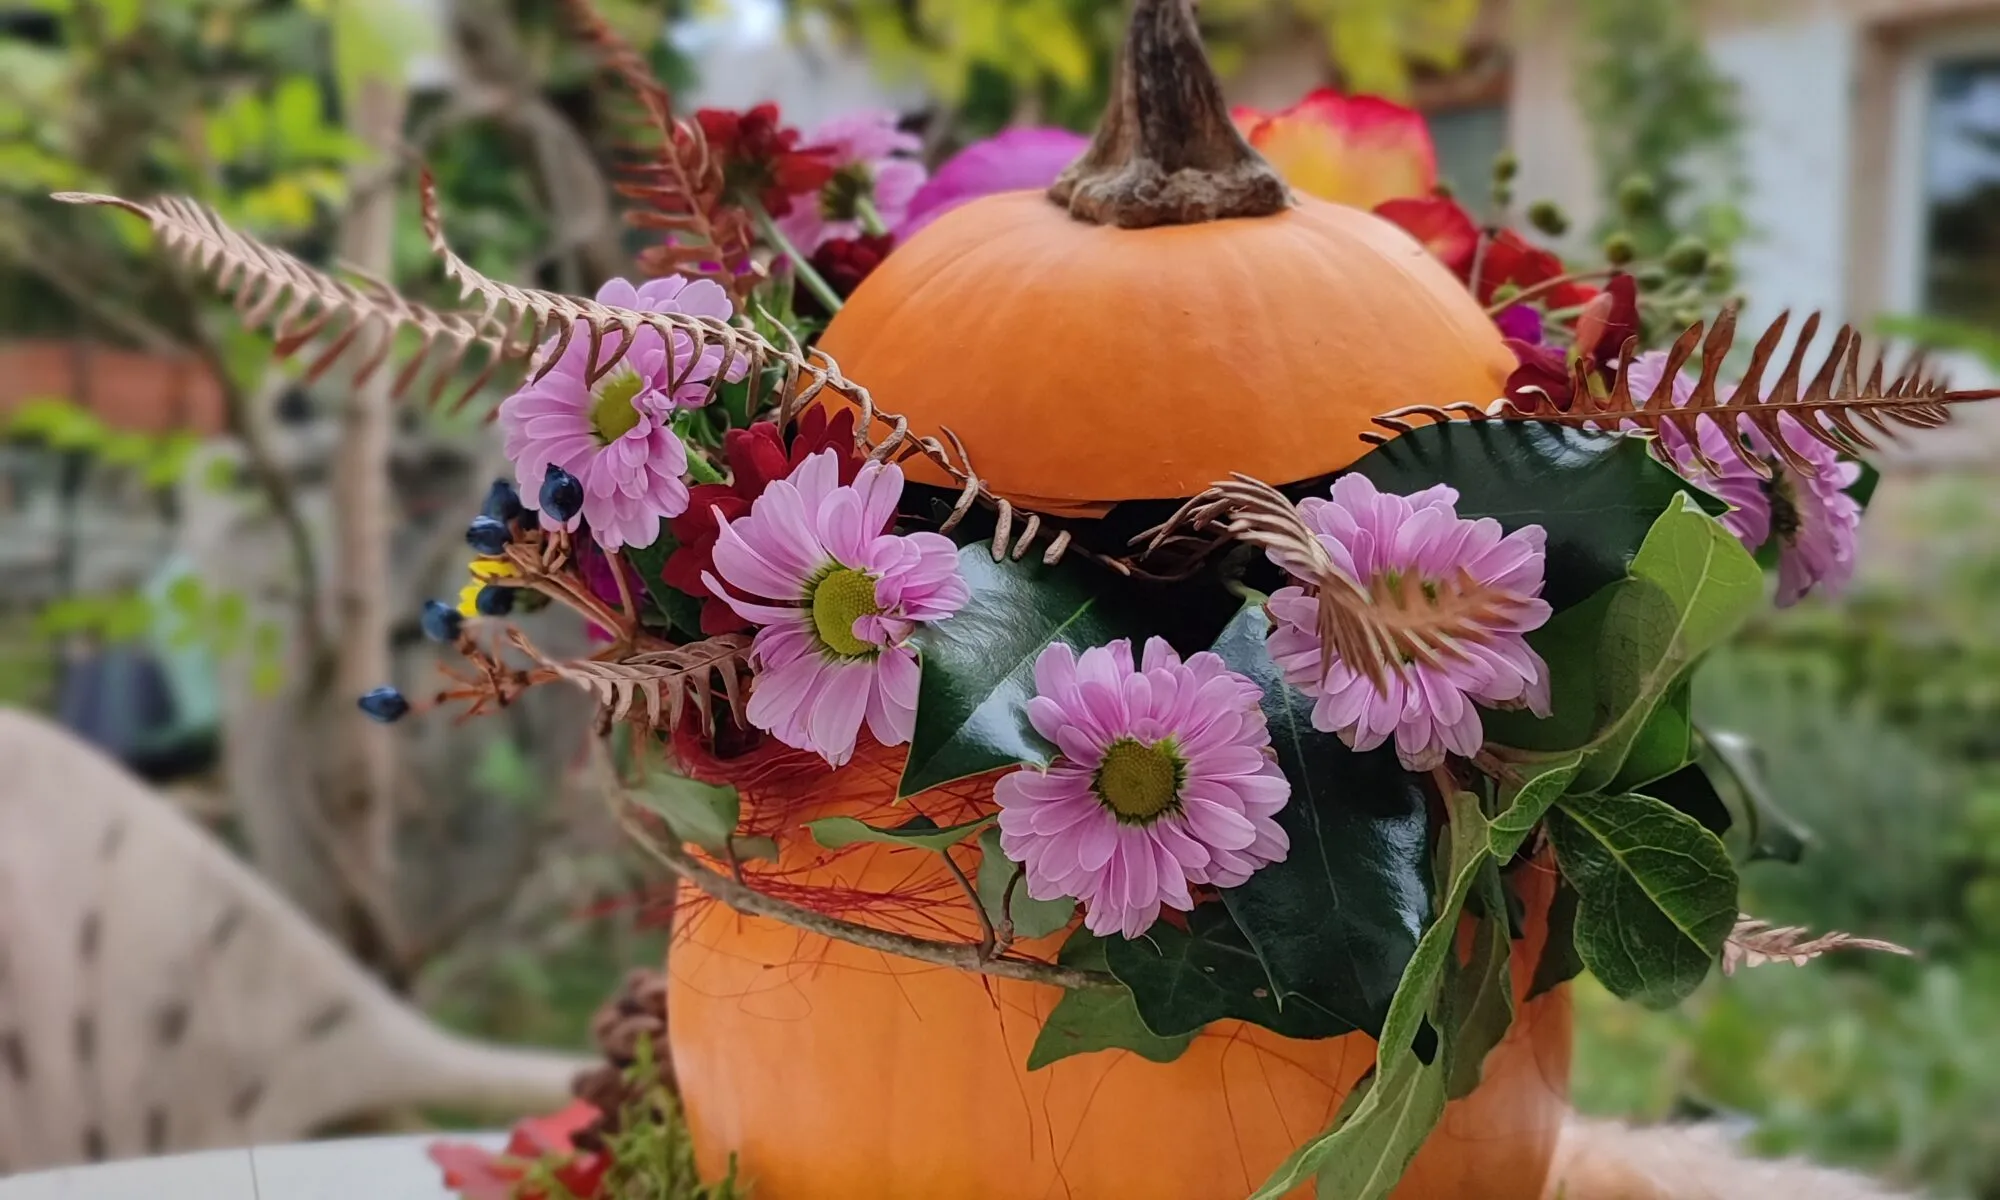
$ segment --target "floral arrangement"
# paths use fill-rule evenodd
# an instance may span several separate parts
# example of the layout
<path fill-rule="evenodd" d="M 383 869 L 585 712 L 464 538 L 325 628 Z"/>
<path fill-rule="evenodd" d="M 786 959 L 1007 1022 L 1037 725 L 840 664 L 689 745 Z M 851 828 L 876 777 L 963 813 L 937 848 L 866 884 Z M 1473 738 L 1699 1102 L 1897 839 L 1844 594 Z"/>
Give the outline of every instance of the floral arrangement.
<path fill-rule="evenodd" d="M 448 684 L 418 703 L 386 686 L 359 701 L 378 720 L 444 707 L 477 715 L 546 683 L 573 684 L 595 702 L 625 827 L 696 895 L 824 937 L 971 972 L 1063 988 L 1028 1065 L 1116 1047 L 1169 1062 L 1212 1022 L 1235 1020 L 1303 1040 L 1367 1032 L 1378 1044 L 1373 1072 L 1329 1128 L 1300 1144 L 1254 1196 L 1281 1197 L 1317 1174 L 1323 1196 L 1384 1196 L 1515 1019 L 1519 871 L 1553 861 L 1561 879 L 1523 1004 L 1588 968 L 1610 991 L 1650 1006 L 1677 1003 L 1712 969 L 1880 943 L 1771 928 L 1738 913 L 1736 861 L 1764 853 L 1753 759 L 1690 711 L 1690 671 L 1774 589 L 1779 605 L 1846 582 L 1872 476 L 1853 458 L 1897 425 L 1928 427 L 1975 394 L 1861 362 L 1851 330 L 1812 364 L 1813 317 L 1785 350 L 1782 317 L 1734 367 L 1735 310 L 1678 328 L 1687 310 L 1729 287 L 1728 266 L 1694 245 L 1644 264 L 1614 235 L 1601 266 L 1576 269 L 1508 225 L 1480 225 L 1439 185 L 1421 117 L 1385 101 L 1320 92 L 1281 114 L 1235 113 L 1240 133 L 1297 191 L 1375 211 L 1427 247 L 1501 330 L 1518 363 L 1501 396 L 1380 413 L 1368 452 L 1329 477 L 1269 482 L 1238 474 L 1184 500 L 1041 512 L 999 492 L 974 468 L 983 448 L 885 411 L 812 340 L 898 242 L 986 192 L 1049 185 L 1087 143 L 1061 131 L 1015 130 L 967 150 L 928 178 L 889 117 L 844 117 L 802 136 L 771 107 L 681 118 L 597 26 L 590 30 L 645 103 L 656 143 L 628 186 L 642 224 L 664 231 L 639 283 L 616 279 L 585 300 L 485 279 L 448 250 L 428 186 L 423 213 L 442 267 L 475 304 L 444 313 L 326 275 L 236 234 L 185 201 L 113 202 L 149 221 L 168 249 L 207 269 L 286 350 L 415 330 L 423 345 L 401 380 L 453 381 L 470 351 L 529 368 L 496 412 L 514 468 L 469 527 L 470 579 L 456 602 L 431 601 L 423 628 L 461 658 Z M 787 859 L 885 852 L 942 859 L 958 890 L 925 901 L 970 913 L 973 939 L 870 918 L 872 897 L 798 885 Z M 889 822 L 757 807 L 775 778 L 795 795 L 883 748 L 902 748 Z M 516 1145 L 509 1159 L 568 1163 L 507 1170 L 505 1185 L 594 1196 L 611 1160 L 570 1142 L 588 1108 Z M 523 603 L 567 605 L 602 644 L 590 658 L 552 658 L 506 618 Z M 489 1179 L 493 1160 L 451 1160 L 458 1177 Z M 1495 200 L 1511 213 L 1512 165 L 1501 162 Z M 1529 223 L 1559 233 L 1563 214 L 1538 204 Z"/>

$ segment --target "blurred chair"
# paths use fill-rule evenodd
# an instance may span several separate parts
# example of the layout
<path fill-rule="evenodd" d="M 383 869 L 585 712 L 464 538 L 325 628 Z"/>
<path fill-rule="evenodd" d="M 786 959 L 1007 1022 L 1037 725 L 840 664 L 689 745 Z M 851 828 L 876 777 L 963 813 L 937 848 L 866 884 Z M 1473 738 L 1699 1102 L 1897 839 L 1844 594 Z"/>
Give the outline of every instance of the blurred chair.
<path fill-rule="evenodd" d="M 561 1107 L 583 1058 L 477 1044 L 444 1032 L 386 990 L 262 879 L 166 801 L 69 733 L 28 715 L 0 709 L 0 1173 L 103 1159 L 291 1140 L 343 1120 L 417 1104 L 515 1114 Z"/>

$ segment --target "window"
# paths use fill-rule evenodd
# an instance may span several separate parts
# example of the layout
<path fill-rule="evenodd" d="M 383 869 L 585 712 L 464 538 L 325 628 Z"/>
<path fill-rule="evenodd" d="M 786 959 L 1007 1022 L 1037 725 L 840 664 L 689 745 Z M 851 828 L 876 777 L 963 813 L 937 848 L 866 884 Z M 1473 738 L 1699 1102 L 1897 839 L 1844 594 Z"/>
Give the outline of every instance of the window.
<path fill-rule="evenodd" d="M 2000 52 L 1982 57 L 1932 60 L 1923 111 L 1921 182 L 1916 298 L 1924 313 L 1990 326 L 2000 325 Z"/>
<path fill-rule="evenodd" d="M 1491 199 L 1494 160 L 1507 145 L 1507 110 L 1504 104 L 1483 104 L 1426 112 L 1426 117 L 1437 152 L 1440 178 L 1477 221 L 1492 220 Z"/>

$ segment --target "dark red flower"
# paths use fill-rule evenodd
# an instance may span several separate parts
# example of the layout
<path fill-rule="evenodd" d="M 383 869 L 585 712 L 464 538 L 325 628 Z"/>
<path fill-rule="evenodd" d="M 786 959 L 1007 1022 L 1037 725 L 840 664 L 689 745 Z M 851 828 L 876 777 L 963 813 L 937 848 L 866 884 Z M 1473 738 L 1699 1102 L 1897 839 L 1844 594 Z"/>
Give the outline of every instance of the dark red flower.
<path fill-rule="evenodd" d="M 1506 396 L 1529 408 L 1539 403 L 1530 393 L 1543 392 L 1558 409 L 1568 410 L 1572 396 L 1571 362 L 1582 362 L 1608 390 L 1616 378 L 1610 366 L 1620 360 L 1627 342 L 1640 333 L 1636 281 L 1628 274 L 1614 275 L 1603 290 L 1586 302 L 1575 323 L 1576 335 L 1569 354 L 1554 346 L 1509 336 L 1505 343 L 1515 354 L 1519 364 L 1506 383 Z"/>
<path fill-rule="evenodd" d="M 711 150 L 722 165 L 725 184 L 730 191 L 753 193 L 773 218 L 789 214 L 794 196 L 817 192 L 832 178 L 834 168 L 828 151 L 822 148 L 800 149 L 801 133 L 796 129 L 783 126 L 777 105 L 766 102 L 743 112 L 719 109 L 701 109 L 694 115 Z"/>
<path fill-rule="evenodd" d="M 841 455 L 839 482 L 852 484 L 864 459 L 853 445 L 855 410 L 844 408 L 830 419 L 817 407 L 801 415 L 788 453 L 775 422 L 764 421 L 725 433 L 724 452 L 732 477 L 728 484 L 702 484 L 690 489 L 689 509 L 668 523 L 677 545 L 664 564 L 662 577 L 670 587 L 703 600 L 701 632 L 708 636 L 748 629 L 751 625 L 711 593 L 701 576 L 714 571 L 713 550 L 720 531 L 717 517 L 729 522 L 745 515 L 770 481 L 784 478 L 811 455 L 831 447 Z"/>
<path fill-rule="evenodd" d="M 1531 244 L 1511 230 L 1502 229 L 1490 237 L 1480 258 L 1479 279 L 1472 290 L 1482 304 L 1491 304 L 1495 293 L 1502 285 L 1511 284 L 1521 292 L 1560 278 L 1568 273 L 1560 259 L 1551 252 Z M 1535 297 L 1550 311 L 1581 307 L 1599 294 L 1596 287 L 1567 281 Z"/>
<path fill-rule="evenodd" d="M 498 1155 L 474 1145 L 439 1142 L 428 1147 L 428 1156 L 444 1172 L 444 1183 L 464 1200 L 548 1200 L 540 1188 L 522 1185 L 535 1164 L 548 1164 L 557 1183 L 578 1200 L 600 1200 L 606 1173 L 612 1164 L 608 1154 L 578 1151 L 573 1140 L 578 1133 L 595 1124 L 601 1115 L 597 1107 L 580 1100 L 555 1113 L 522 1121 L 516 1125 L 505 1148 Z"/>
<path fill-rule="evenodd" d="M 895 238 L 892 234 L 864 235 L 854 238 L 836 238 L 823 243 L 813 254 L 811 260 L 813 266 L 841 297 L 846 298 L 879 265 L 895 246 Z"/>
<path fill-rule="evenodd" d="M 1461 279 L 1468 278 L 1478 245 L 1480 231 L 1471 216 L 1452 198 L 1440 194 L 1424 197 L 1392 199 L 1377 205 L 1373 211 L 1411 234 Z"/>

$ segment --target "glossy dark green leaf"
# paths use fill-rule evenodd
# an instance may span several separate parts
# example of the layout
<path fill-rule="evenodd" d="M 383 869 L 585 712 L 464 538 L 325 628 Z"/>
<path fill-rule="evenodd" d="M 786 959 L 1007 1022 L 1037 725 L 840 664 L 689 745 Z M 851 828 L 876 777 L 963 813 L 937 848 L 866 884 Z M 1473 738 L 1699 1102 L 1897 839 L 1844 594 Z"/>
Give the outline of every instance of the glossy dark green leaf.
<path fill-rule="evenodd" d="M 829 849 L 838 849 L 858 843 L 871 843 L 914 847 L 941 852 L 986 828 L 997 818 L 993 813 L 955 826 L 940 827 L 928 817 L 920 814 L 892 828 L 879 828 L 850 817 L 829 817 L 806 822 L 805 826 L 818 844 Z"/>
<path fill-rule="evenodd" d="M 1728 841 L 1739 861 L 1772 860 L 1797 864 L 1812 840 L 1811 832 L 1776 801 L 1766 780 L 1758 748 L 1742 735 L 1722 730 L 1702 730 L 1699 737 L 1700 747 L 1698 761 L 1732 820 Z"/>
<path fill-rule="evenodd" d="M 1020 938 L 1039 938 L 1055 932 L 1069 924 L 1076 910 L 1075 900 L 1066 898 L 1049 901 L 1036 900 L 1029 895 L 1024 879 L 1015 880 L 1020 867 L 1004 855 L 997 827 L 988 826 L 980 836 L 981 859 L 976 878 L 976 889 L 989 917 L 998 929 L 1003 923 L 1002 909 L 1011 882 L 1013 886 L 1009 909 L 1013 936 Z"/>
<path fill-rule="evenodd" d="M 1542 953 L 1537 961 L 1526 999 L 1531 1000 L 1575 978 L 1583 969 L 1583 963 L 1577 952 L 1575 941 L 1575 928 L 1578 900 L 1575 888 L 1565 879 L 1559 881 L 1548 915 L 1548 934 Z"/>
<path fill-rule="evenodd" d="M 1738 878 L 1723 843 L 1695 819 L 1652 797 L 1631 795 L 1569 797 L 1548 819 L 1561 870 L 1579 894 L 1574 937 L 1582 960 L 1611 993 L 1655 1007 L 1668 1007 L 1685 998 L 1706 977 L 1738 915 Z"/>
<path fill-rule="evenodd" d="M 1727 844 L 1734 825 L 1734 816 L 1719 794 L 1706 769 L 1696 762 L 1649 783 L 1646 793 L 1691 817 Z"/>
<path fill-rule="evenodd" d="M 1653 458 L 1644 438 L 1531 423 L 1454 421 L 1405 432 L 1364 457 L 1353 468 L 1385 490 L 1405 494 L 1445 482 L 1460 492 L 1457 510 L 1461 517 L 1495 517 L 1509 532 L 1530 524 L 1542 525 L 1549 535 L 1544 597 L 1559 611 L 1582 601 L 1623 577 L 1656 520 L 1688 487 L 1677 475 Z M 1721 508 L 1711 497 L 1699 496 L 1701 502 Z"/>
<path fill-rule="evenodd" d="M 664 563 L 678 546 L 670 530 L 662 528 L 659 537 L 648 547 L 627 547 L 624 554 L 642 581 L 648 604 L 642 613 L 645 623 L 671 629 L 685 638 L 698 639 L 704 636 L 700 628 L 700 617 L 703 601 L 667 585 L 663 577 Z"/>
<path fill-rule="evenodd" d="M 1353 1028 L 1376 1032 L 1429 914 L 1426 803 L 1419 779 L 1401 768 L 1392 746 L 1359 755 L 1311 725 L 1312 700 L 1287 684 L 1264 648 L 1268 622 L 1261 607 L 1247 605 L 1214 646 L 1217 654 L 1264 690 L 1263 706 L 1280 767 L 1292 785 L 1291 799 L 1276 819 L 1291 841 L 1287 858 L 1256 871 L 1245 884 L 1222 891 L 1225 905 L 1261 959 L 1280 1009 L 1301 1003 L 1337 1017 Z"/>
<path fill-rule="evenodd" d="M 908 797 L 942 784 L 1018 763 L 1046 763 L 1055 750 L 1030 726 L 1024 707 L 1034 693 L 1034 663 L 1044 649 L 1058 641 L 1080 649 L 1130 637 L 1136 654 L 1147 637 L 1159 633 L 1185 650 L 1205 647 L 1234 613 L 1234 604 L 1207 615 L 1226 594 L 1219 587 L 1136 585 L 1073 554 L 1052 568 L 1032 554 L 1020 561 L 994 562 L 986 543 L 961 546 L 958 562 L 972 597 L 952 619 L 920 627 L 912 637 L 923 663 L 915 728 L 899 794 Z M 1186 645 L 1191 627 L 1198 643 Z"/>
<path fill-rule="evenodd" d="M 1302 1000 L 1279 1009 L 1258 956 L 1223 905 L 1205 902 L 1186 915 L 1186 930 L 1162 919 L 1137 939 L 1109 938 L 1103 942 L 1108 969 L 1130 989 L 1143 1022 L 1157 1035 L 1168 1037 L 1194 1033 L 1216 1019 L 1232 1018 L 1254 1023 L 1293 1038 L 1323 1038 L 1353 1032 L 1352 1023 Z"/>
<path fill-rule="evenodd" d="M 1071 1056 L 1108 1049 L 1128 1050 L 1150 1061 L 1164 1063 L 1176 1060 L 1197 1035 L 1193 1032 L 1165 1038 L 1150 1031 L 1141 1019 L 1130 990 L 1103 988 L 1067 991 L 1049 1015 L 1031 1050 L 1026 1064 L 1031 1071 Z M 1107 970 L 1103 941 L 1080 927 L 1065 943 L 1058 960 L 1064 965 L 1089 970 Z"/>

